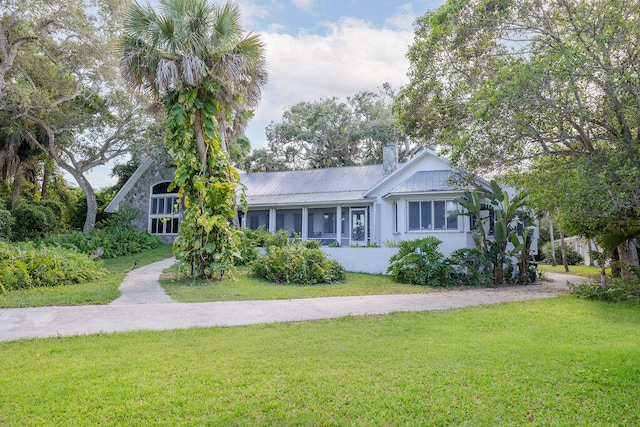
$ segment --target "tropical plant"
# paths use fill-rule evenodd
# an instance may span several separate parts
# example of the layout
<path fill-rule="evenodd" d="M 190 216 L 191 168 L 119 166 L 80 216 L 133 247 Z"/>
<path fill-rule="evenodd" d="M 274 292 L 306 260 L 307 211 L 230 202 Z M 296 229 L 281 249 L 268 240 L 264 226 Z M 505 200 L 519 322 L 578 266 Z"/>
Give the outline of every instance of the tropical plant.
<path fill-rule="evenodd" d="M 518 192 L 512 197 L 493 179 L 489 184 L 489 189 L 484 189 L 468 192 L 455 201 L 464 209 L 452 213 L 452 215 L 462 215 L 471 217 L 473 229 L 472 235 L 477 248 L 485 253 L 491 261 L 495 285 L 503 284 L 506 279 L 511 279 L 510 275 L 505 275 L 505 268 L 509 263 L 509 257 L 517 256 L 519 260 L 519 281 L 527 282 L 528 278 L 528 269 L 529 251 L 532 240 L 534 219 L 531 214 L 526 208 L 526 193 Z M 523 241 L 518 236 L 518 227 L 523 231 Z M 493 236 L 488 236 L 489 231 L 493 231 Z M 507 251 L 509 244 L 513 246 Z"/>
<path fill-rule="evenodd" d="M 235 231 L 232 222 L 235 215 L 236 196 L 234 191 L 240 179 L 237 171 L 231 166 L 225 140 L 242 132 L 251 114 L 250 108 L 258 103 L 262 87 L 266 82 L 264 47 L 258 36 L 244 34 L 241 28 L 238 7 L 229 3 L 219 6 L 211 6 L 204 0 L 160 0 L 160 15 L 151 6 L 131 5 L 125 21 L 125 34 L 120 43 L 122 72 L 132 87 L 143 91 L 162 102 L 167 113 L 166 126 L 166 144 L 177 166 L 175 184 L 180 188 L 179 195 L 184 201 L 185 217 L 181 224 L 180 233 L 174 244 L 175 255 L 188 272 L 197 277 L 211 277 L 214 273 L 228 271 L 237 256 Z"/>
<path fill-rule="evenodd" d="M 494 285 L 494 277 L 492 267 L 492 263 L 487 254 L 478 249 L 462 248 L 453 252 L 446 260 L 447 264 L 453 269 L 453 279 L 458 286 L 474 286 L 486 287 Z"/>
<path fill-rule="evenodd" d="M 450 266 L 446 263 L 444 255 L 437 250 L 442 241 L 434 237 L 430 236 L 422 239 L 406 240 L 399 243 L 399 249 L 397 253 L 390 258 L 390 265 L 387 272 L 390 273 L 393 279 L 401 283 L 409 283 L 419 285 L 426 285 L 436 287 L 444 287 L 453 285 L 454 281 L 452 280 L 453 272 Z"/>

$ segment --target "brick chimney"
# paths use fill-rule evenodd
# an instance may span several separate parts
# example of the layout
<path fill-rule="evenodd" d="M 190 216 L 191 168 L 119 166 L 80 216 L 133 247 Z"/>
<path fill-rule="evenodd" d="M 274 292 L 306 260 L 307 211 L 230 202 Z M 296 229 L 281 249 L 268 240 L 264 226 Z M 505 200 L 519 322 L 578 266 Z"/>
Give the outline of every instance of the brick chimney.
<path fill-rule="evenodd" d="M 398 157 L 397 148 L 395 143 L 390 143 L 383 147 L 383 174 L 385 178 L 392 173 L 397 169 L 398 163 Z"/>

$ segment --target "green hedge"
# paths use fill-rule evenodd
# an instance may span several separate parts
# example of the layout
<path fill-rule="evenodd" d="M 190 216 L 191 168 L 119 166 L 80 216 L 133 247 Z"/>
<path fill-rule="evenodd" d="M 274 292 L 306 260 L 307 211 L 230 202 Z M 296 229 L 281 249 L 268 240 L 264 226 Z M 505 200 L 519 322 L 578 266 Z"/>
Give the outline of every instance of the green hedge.
<path fill-rule="evenodd" d="M 32 243 L 12 243 L 0 242 L 0 290 L 4 292 L 17 289 L 42 286 L 54 286 L 80 283 L 94 280 L 107 274 L 100 261 L 94 261 L 85 255 L 73 250 L 56 247 L 49 247 Z"/>

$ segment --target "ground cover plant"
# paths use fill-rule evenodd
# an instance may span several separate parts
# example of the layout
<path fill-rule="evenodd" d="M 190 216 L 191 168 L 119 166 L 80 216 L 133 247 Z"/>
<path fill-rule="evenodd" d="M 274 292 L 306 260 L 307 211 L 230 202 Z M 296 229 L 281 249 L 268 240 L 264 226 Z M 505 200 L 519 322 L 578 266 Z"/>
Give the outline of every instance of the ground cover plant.
<path fill-rule="evenodd" d="M 62 305 L 106 304 L 116 299 L 119 295 L 118 287 L 126 275 L 134 266 L 137 260 L 140 267 L 172 256 L 171 245 L 163 244 L 158 247 L 137 254 L 104 260 L 103 264 L 106 274 L 101 277 L 93 276 L 80 283 L 55 286 L 32 287 L 8 291 L 0 294 L 0 307 L 6 308 L 11 307 L 30 307 Z M 88 262 L 95 262 L 88 259 L 85 255 L 80 255 Z M 59 247 L 54 251 L 60 251 Z"/>
<path fill-rule="evenodd" d="M 640 369 L 640 340 L 640 308 L 627 304 L 613 304 L 563 297 L 551 299 L 437 312 L 408 313 L 310 322 L 156 332 L 141 332 L 0 343 L 0 362 L 3 367 L 0 385 L 0 424 L 9 426 L 40 425 L 483 425 L 637 425 L 640 421 L 640 390 L 636 384 Z"/>
<path fill-rule="evenodd" d="M 37 245 L 29 242 L 25 243 L 8 243 L 0 241 L 0 295 L 12 290 L 39 287 L 47 287 L 76 284 L 103 277 L 106 273 L 100 261 L 95 261 L 76 251 Z"/>

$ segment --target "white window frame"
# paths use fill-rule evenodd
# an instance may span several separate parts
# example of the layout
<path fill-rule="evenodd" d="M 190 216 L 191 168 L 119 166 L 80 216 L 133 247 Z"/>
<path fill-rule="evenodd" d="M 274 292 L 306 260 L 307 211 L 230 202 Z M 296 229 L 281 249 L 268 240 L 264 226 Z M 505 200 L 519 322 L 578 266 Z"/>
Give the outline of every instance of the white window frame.
<path fill-rule="evenodd" d="M 178 193 L 160 193 L 154 194 L 153 191 L 156 186 L 166 183 L 170 183 L 170 181 L 161 181 L 154 184 L 150 187 L 148 233 L 155 235 L 167 235 L 171 236 L 179 234 L 179 230 L 182 210 L 181 206 L 178 202 Z M 161 200 L 162 202 L 162 212 L 159 212 L 159 206 Z M 154 224 L 161 226 L 160 232 Z M 176 203 L 178 206 L 178 211 L 175 210 Z"/>
<path fill-rule="evenodd" d="M 448 218 L 447 214 L 452 211 L 447 209 L 447 206 L 449 202 L 455 203 L 457 207 L 456 209 L 460 209 L 456 201 L 452 199 L 439 199 L 435 200 L 408 200 L 406 206 L 406 231 L 409 233 L 432 232 L 455 232 L 460 230 L 461 222 L 458 218 L 456 221 L 456 228 L 448 228 Z M 445 207 L 444 220 L 444 228 L 435 228 L 435 202 L 444 202 Z M 411 228 L 411 203 L 418 203 L 418 214 L 420 222 L 420 228 Z M 431 223 L 427 228 L 422 223 L 422 210 L 425 203 L 429 204 Z"/>

